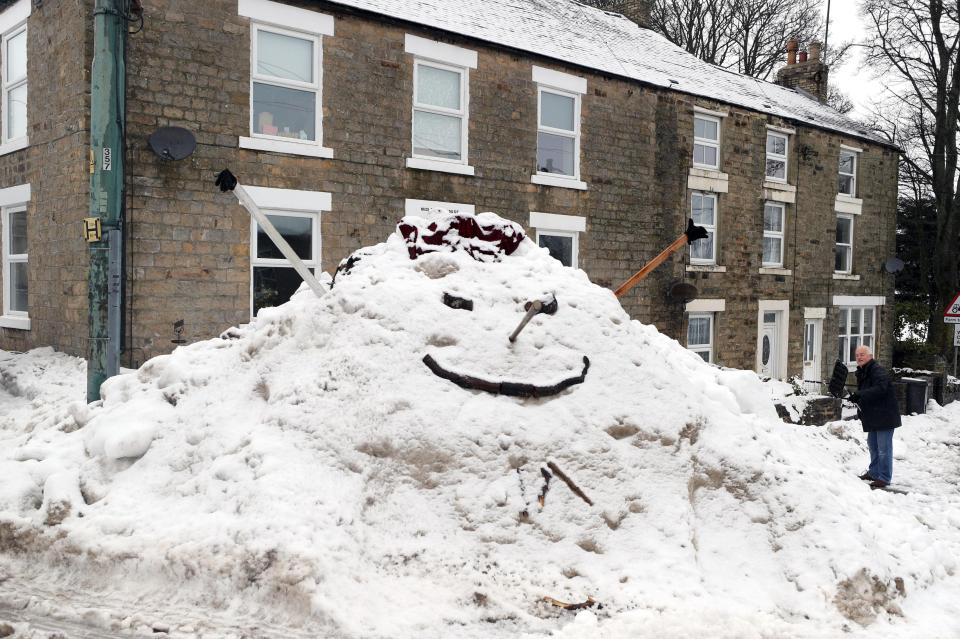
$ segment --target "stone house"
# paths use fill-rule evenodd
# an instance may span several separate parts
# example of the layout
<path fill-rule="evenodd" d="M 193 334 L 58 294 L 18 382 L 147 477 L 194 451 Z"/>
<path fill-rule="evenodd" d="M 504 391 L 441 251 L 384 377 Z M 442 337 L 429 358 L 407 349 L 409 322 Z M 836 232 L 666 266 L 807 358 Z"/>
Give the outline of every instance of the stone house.
<path fill-rule="evenodd" d="M 182 320 L 186 340 L 206 339 L 250 318 L 260 306 L 281 303 L 300 282 L 236 199 L 213 188 L 214 175 L 227 166 L 256 191 L 278 227 L 308 265 L 330 272 L 353 250 L 384 240 L 402 215 L 440 208 L 496 212 L 521 224 L 559 260 L 583 270 L 598 284 L 614 288 L 681 234 L 689 216 L 709 230 L 711 237 L 679 253 L 621 299 L 630 315 L 674 337 L 709 361 L 773 375 L 820 379 L 839 354 L 849 362 L 856 343 L 872 344 L 884 360 L 891 356 L 893 280 L 881 267 L 894 250 L 898 151 L 798 87 L 818 88 L 819 59 L 790 65 L 780 85 L 737 75 L 704 63 L 621 16 L 587 7 L 571 0 L 288 0 L 154 0 L 144 3 L 142 26 L 127 44 L 124 366 L 173 349 L 173 322 Z M 0 160 L 2 258 L 0 348 L 17 351 L 44 345 L 82 356 L 87 348 L 87 252 L 80 221 L 89 215 L 89 71 L 92 53 L 92 3 L 63 0 L 0 0 L 2 86 Z M 181 126 L 196 136 L 196 150 L 181 161 L 164 160 L 147 147 L 148 136 L 162 126 Z M 700 293 L 692 302 L 671 296 L 678 283 L 694 284 Z"/>

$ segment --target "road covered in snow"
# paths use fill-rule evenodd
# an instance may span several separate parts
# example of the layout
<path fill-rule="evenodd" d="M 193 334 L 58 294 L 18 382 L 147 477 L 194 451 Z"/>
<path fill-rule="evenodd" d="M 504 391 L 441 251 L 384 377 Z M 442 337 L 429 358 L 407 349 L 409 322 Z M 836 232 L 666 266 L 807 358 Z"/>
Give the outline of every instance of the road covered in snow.
<path fill-rule="evenodd" d="M 363 250 L 322 299 L 304 289 L 282 307 L 263 310 L 255 322 L 157 358 L 104 384 L 102 402 L 85 405 L 83 361 L 45 349 L 0 355 L 0 619 L 21 637 L 47 637 L 57 628 L 91 628 L 90 636 L 423 638 L 432 637 L 682 638 L 957 637 L 960 631 L 960 403 L 907 418 L 895 437 L 894 483 L 902 492 L 873 491 L 855 477 L 867 464 L 865 438 L 855 420 L 804 428 L 779 421 L 767 390 L 754 373 L 712 367 L 652 327 L 630 320 L 610 291 L 592 284 L 583 272 L 563 267 L 527 238 L 511 252 L 503 248 L 523 230 L 487 213 L 473 220 L 498 234 L 470 237 L 461 229 L 430 245 L 426 221 L 407 218 L 414 232 Z M 455 378 L 550 388 L 588 372 L 568 388 L 548 397 L 511 396 L 458 386 L 424 364 L 425 355 Z M 535 315 L 513 344 L 507 338 L 523 316 L 526 301 L 557 298 L 556 313 Z M 575 603 L 594 599 L 599 605 L 568 612 L 543 598 Z M 443 303 L 445 295 L 472 301 L 472 310 Z"/>

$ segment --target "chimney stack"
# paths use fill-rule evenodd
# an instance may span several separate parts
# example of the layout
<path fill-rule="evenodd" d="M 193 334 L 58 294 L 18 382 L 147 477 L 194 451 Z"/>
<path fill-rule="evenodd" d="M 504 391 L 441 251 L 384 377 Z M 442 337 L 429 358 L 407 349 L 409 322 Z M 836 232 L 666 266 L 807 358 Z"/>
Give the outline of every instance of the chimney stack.
<path fill-rule="evenodd" d="M 800 89 L 812 95 L 822 103 L 826 102 L 828 87 L 828 70 L 821 58 L 822 50 L 820 41 L 814 41 L 809 44 L 809 56 L 807 50 L 799 51 L 799 61 L 798 57 L 799 41 L 795 38 L 791 38 L 786 42 L 787 60 L 787 65 L 778 70 L 776 77 L 776 83 L 790 88 Z"/>
<path fill-rule="evenodd" d="M 651 7 L 654 0 L 621 0 L 607 4 L 605 9 L 615 12 L 620 13 L 643 28 L 651 29 Z"/>

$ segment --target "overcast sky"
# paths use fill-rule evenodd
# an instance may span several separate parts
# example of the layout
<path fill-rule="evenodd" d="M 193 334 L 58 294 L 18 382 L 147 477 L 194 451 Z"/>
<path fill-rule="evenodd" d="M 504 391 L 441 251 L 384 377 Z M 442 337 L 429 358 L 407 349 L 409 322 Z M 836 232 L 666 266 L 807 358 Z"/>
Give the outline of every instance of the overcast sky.
<path fill-rule="evenodd" d="M 839 87 L 857 107 L 852 114 L 861 118 L 868 114 L 871 101 L 879 96 L 879 83 L 873 79 L 872 72 L 862 68 L 862 57 L 858 49 L 854 49 L 845 65 L 830 70 L 830 83 Z M 830 8 L 830 22 L 828 46 L 833 46 L 849 40 L 861 40 L 865 34 L 864 24 L 858 13 L 859 0 L 832 0 Z M 824 2 L 824 13 L 826 13 L 826 2 Z"/>

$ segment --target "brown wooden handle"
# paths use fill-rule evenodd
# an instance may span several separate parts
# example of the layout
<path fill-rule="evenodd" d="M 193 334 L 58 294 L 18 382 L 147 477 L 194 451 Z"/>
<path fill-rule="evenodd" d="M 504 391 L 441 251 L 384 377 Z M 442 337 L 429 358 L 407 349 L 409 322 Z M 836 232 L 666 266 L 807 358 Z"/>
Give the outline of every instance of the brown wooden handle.
<path fill-rule="evenodd" d="M 667 248 L 645 265 L 636 273 L 617 288 L 614 293 L 617 298 L 621 297 L 635 285 L 649 274 L 653 270 L 663 262 L 674 252 L 686 244 L 689 236 L 685 233 L 667 247 Z"/>

